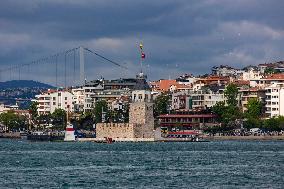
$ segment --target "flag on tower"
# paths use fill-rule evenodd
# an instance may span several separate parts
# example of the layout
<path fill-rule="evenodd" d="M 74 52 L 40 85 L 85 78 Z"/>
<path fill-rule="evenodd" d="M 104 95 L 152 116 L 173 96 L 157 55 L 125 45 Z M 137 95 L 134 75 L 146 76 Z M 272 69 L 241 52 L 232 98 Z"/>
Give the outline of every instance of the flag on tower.
<path fill-rule="evenodd" d="M 139 46 L 142 51 L 143 49 L 143 44 L 141 42 Z"/>
<path fill-rule="evenodd" d="M 141 54 L 141 58 L 144 59 L 145 59 L 145 53 L 142 52 Z"/>

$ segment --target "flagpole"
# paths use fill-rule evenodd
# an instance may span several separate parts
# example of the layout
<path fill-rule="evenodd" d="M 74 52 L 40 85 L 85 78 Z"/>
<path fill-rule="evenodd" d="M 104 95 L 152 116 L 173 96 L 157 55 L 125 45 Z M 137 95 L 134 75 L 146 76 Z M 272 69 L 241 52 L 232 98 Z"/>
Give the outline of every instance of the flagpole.
<path fill-rule="evenodd" d="M 139 51 L 141 51 L 140 56 L 140 65 L 141 73 L 143 73 L 142 70 L 142 62 L 143 60 L 141 54 L 142 56 L 142 50 Z"/>
<path fill-rule="evenodd" d="M 142 62 L 144 57 L 142 56 L 145 56 L 143 50 L 143 45 L 141 41 L 139 45 L 140 51 L 140 65 L 141 73 L 143 73 L 142 70 L 143 72 L 142 67 Z"/>

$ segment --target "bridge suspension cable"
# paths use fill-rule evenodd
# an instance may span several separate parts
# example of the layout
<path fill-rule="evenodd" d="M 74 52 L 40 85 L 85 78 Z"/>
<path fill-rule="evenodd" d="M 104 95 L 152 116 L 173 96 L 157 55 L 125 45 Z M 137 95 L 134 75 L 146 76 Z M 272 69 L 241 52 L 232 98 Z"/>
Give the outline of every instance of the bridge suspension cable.
<path fill-rule="evenodd" d="M 97 53 L 87 48 L 85 48 L 83 49 L 103 59 L 115 65 L 125 69 L 129 69 L 127 67 L 120 64 L 114 61 L 109 59 L 104 56 Z"/>
<path fill-rule="evenodd" d="M 75 86 L 76 80 L 75 82 L 77 68 L 76 67 L 76 59 L 77 61 L 76 53 L 80 51 L 78 50 L 82 48 L 82 52 L 85 51 L 94 55 L 114 65 L 123 69 L 128 70 L 127 67 L 100 54 L 88 48 L 79 46 L 79 47 L 74 48 L 64 51 L 59 52 L 39 59 L 22 64 L 12 65 L 6 68 L 0 70 L 0 81 L 4 79 L 4 74 L 7 74 L 9 79 L 7 80 L 20 79 L 18 80 L 24 79 L 35 80 L 34 76 L 38 82 L 38 79 L 42 79 L 43 74 L 47 74 L 47 78 L 48 76 L 54 82 L 55 79 L 55 86 L 58 87 L 62 84 L 67 87 L 67 73 L 68 77 L 72 78 L 72 68 L 73 70 L 73 83 Z M 81 63 L 82 59 L 82 65 L 80 64 L 80 76 L 80 80 L 81 82 L 81 77 L 84 73 L 84 56 L 80 57 L 83 53 L 79 53 Z M 52 65 L 54 71 L 55 71 L 54 75 L 50 75 L 50 71 L 52 68 L 48 65 Z M 70 60 L 70 64 L 68 64 L 68 72 L 67 69 L 67 62 L 69 63 Z M 58 65 L 61 64 L 62 66 Z M 73 62 L 73 67 L 72 65 Z"/>

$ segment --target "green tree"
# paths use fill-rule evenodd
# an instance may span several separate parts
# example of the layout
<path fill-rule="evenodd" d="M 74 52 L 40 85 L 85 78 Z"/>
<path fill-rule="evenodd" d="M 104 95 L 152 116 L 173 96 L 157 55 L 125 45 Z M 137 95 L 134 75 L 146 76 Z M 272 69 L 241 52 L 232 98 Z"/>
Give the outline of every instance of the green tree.
<path fill-rule="evenodd" d="M 280 130 L 284 130 L 284 116 L 279 116 L 278 118 L 279 122 L 279 126 Z"/>
<path fill-rule="evenodd" d="M 266 74 L 272 74 L 279 73 L 282 71 L 278 70 L 273 69 L 275 68 L 269 67 L 265 69 L 264 72 Z"/>
<path fill-rule="evenodd" d="M 253 98 L 248 100 L 248 103 L 246 107 L 247 107 L 247 111 L 245 112 L 245 116 L 248 118 L 254 118 L 256 119 L 260 117 L 262 113 L 263 105 L 257 98 Z"/>
<path fill-rule="evenodd" d="M 34 119 L 38 116 L 38 110 L 37 112 L 38 108 L 37 105 L 38 107 L 38 102 L 32 102 L 29 107 L 29 112 L 31 115 L 33 120 Z"/>
<path fill-rule="evenodd" d="M 95 104 L 95 106 L 93 110 L 94 117 L 95 119 L 95 123 L 101 123 L 102 121 L 102 112 L 106 113 L 105 114 L 105 121 L 107 121 L 109 116 L 108 105 L 107 107 L 107 102 L 103 100 L 99 101 L 98 100 Z"/>
<path fill-rule="evenodd" d="M 154 116 L 159 116 L 159 115 L 168 113 L 168 109 L 170 97 L 168 94 L 162 93 L 164 94 L 162 94 L 158 96 L 157 97 L 154 101 Z"/>
<path fill-rule="evenodd" d="M 36 119 L 36 123 L 40 125 L 46 125 L 50 123 L 51 123 L 51 118 L 52 118 L 50 113 L 46 114 L 43 114 L 39 115 Z"/>
<path fill-rule="evenodd" d="M 218 115 L 217 121 L 221 123 L 222 123 L 222 129 L 225 130 L 229 130 L 234 128 L 238 126 L 236 122 L 236 120 L 242 118 L 242 114 L 237 106 L 229 105 L 226 106 L 224 102 L 217 102 L 212 108 L 212 112 Z"/>
<path fill-rule="evenodd" d="M 90 130 L 92 130 L 94 122 L 93 115 L 91 112 L 84 112 L 86 113 L 82 114 L 81 115 L 79 118 L 77 129 Z"/>
<path fill-rule="evenodd" d="M 227 99 L 227 103 L 228 105 L 237 106 L 237 99 L 238 93 L 238 89 L 236 85 L 232 83 L 230 83 L 226 88 L 224 92 L 224 94 Z"/>
<path fill-rule="evenodd" d="M 218 115 L 217 120 L 217 121 L 222 123 L 224 120 L 223 121 L 224 117 L 225 116 L 223 116 L 226 110 L 225 102 L 217 102 L 212 108 L 213 113 L 214 113 Z"/>
<path fill-rule="evenodd" d="M 10 111 L 5 113 L 0 114 L 0 122 L 8 128 L 8 130 L 12 130 L 27 129 L 27 120 L 24 116 L 15 114 L 14 112 Z"/>
<path fill-rule="evenodd" d="M 37 109 L 38 111 L 38 102 L 32 102 L 29 107 L 29 113 L 31 114 L 31 118 L 32 124 L 31 122 L 30 129 L 32 125 L 36 125 L 37 123 L 38 113 Z"/>
<path fill-rule="evenodd" d="M 275 117 L 268 119 L 265 120 L 263 124 L 263 127 L 268 130 L 271 131 L 280 131 L 284 129 L 284 117 L 282 116 L 278 116 L 280 117 Z"/>
<path fill-rule="evenodd" d="M 247 110 L 244 114 L 244 115 L 246 119 L 244 123 L 244 127 L 249 129 L 250 128 L 258 128 L 262 127 L 262 121 L 260 119 L 262 113 L 263 105 L 257 98 L 251 98 L 253 99 L 249 99 L 247 106 Z"/>
<path fill-rule="evenodd" d="M 65 110 L 58 108 L 51 114 L 51 117 L 53 121 L 54 128 L 60 130 L 64 130 L 66 126 L 67 122 L 67 114 Z"/>
<path fill-rule="evenodd" d="M 264 128 L 270 131 L 279 131 L 281 130 L 279 126 L 280 126 L 280 124 L 278 118 L 271 118 L 266 120 L 265 120 L 263 124 Z"/>

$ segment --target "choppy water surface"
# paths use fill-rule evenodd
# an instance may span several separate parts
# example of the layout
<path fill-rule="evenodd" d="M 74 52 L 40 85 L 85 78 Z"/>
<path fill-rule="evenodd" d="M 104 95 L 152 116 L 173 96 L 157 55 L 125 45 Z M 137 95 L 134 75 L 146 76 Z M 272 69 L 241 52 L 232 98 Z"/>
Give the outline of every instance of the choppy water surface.
<path fill-rule="evenodd" d="M 105 188 L 284 188 L 284 142 L 275 142 L 271 141 L 261 142 L 231 141 L 203 143 L 120 143 L 108 144 L 86 143 L 67 143 L 33 142 L 14 140 L 0 139 L 0 188 Z"/>

